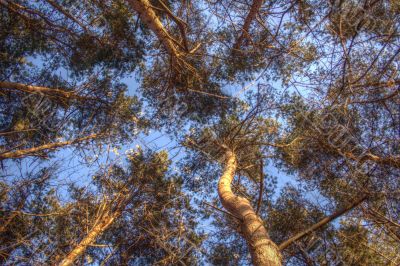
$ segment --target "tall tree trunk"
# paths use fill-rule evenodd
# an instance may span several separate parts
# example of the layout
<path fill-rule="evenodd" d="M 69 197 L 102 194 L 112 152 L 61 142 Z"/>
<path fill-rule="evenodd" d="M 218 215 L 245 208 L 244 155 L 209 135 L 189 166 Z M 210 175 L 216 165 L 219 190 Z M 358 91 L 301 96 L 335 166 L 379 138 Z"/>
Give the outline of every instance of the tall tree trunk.
<path fill-rule="evenodd" d="M 121 213 L 118 211 L 110 214 L 107 213 L 100 218 L 100 220 L 80 242 L 79 244 L 75 246 L 71 252 L 60 262 L 59 266 L 69 266 L 74 265 L 74 261 L 79 257 L 85 252 L 87 247 L 95 242 L 98 237 L 110 226 L 119 215 Z"/>
<path fill-rule="evenodd" d="M 51 151 L 63 147 L 74 144 L 83 142 L 89 140 L 100 138 L 103 135 L 99 134 L 93 134 L 88 136 L 67 141 L 50 143 L 39 146 L 26 149 L 19 150 L 0 153 L 0 161 L 6 159 L 12 159 L 21 158 L 29 156 L 34 156 L 39 154 L 39 153 Z"/>
<path fill-rule="evenodd" d="M 225 154 L 225 164 L 223 173 L 219 181 L 218 188 L 218 193 L 223 206 L 235 216 L 239 218 L 241 223 L 241 233 L 246 240 L 251 254 L 253 264 L 257 266 L 281 266 L 281 254 L 276 244 L 270 239 L 262 220 L 255 212 L 250 203 L 247 199 L 237 196 L 232 192 L 231 185 L 234 178 L 237 165 L 235 152 L 227 150 Z"/>
<path fill-rule="evenodd" d="M 79 242 L 59 264 L 59 266 L 69 266 L 74 265 L 74 261 L 79 257 L 84 254 L 88 246 L 93 245 L 97 238 L 101 236 L 101 234 L 110 227 L 113 223 L 121 214 L 126 207 L 128 203 L 134 195 L 130 192 L 124 191 L 119 191 L 113 200 L 105 200 L 100 206 L 101 212 L 100 210 L 101 215 L 97 219 L 89 233 Z"/>
<path fill-rule="evenodd" d="M 249 12 L 245 20 L 239 36 L 236 40 L 236 41 L 233 47 L 233 51 L 234 53 L 240 49 L 243 41 L 249 36 L 249 32 L 250 26 L 252 22 L 255 18 L 264 1 L 265 0 L 254 0 L 252 4 Z"/>
<path fill-rule="evenodd" d="M 153 10 L 149 1 L 147 0 L 126 0 L 130 5 L 138 14 L 144 24 L 156 35 L 159 40 L 163 45 L 172 58 L 175 59 L 179 58 L 179 53 L 174 43 L 174 39 L 170 35 L 161 22 Z"/>

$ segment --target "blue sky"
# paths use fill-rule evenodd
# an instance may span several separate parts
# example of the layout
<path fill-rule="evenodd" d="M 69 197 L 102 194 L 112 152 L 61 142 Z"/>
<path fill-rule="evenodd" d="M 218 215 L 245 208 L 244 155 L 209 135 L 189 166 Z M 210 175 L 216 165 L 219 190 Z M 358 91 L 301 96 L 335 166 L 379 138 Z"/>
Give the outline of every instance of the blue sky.
<path fill-rule="evenodd" d="M 160 150 L 168 150 L 170 155 L 174 163 L 184 157 L 184 149 L 179 147 L 178 143 L 164 132 L 160 131 L 150 130 L 148 135 L 140 133 L 135 140 L 121 147 L 105 146 L 100 153 L 90 149 L 84 150 L 84 153 L 88 160 L 81 159 L 81 156 L 77 156 L 75 149 L 69 148 L 61 149 L 53 154 L 55 158 L 40 164 L 45 165 L 50 165 L 54 163 L 59 164 L 60 174 L 57 178 L 58 181 L 72 181 L 81 186 L 85 186 L 91 183 L 91 175 L 100 168 L 105 166 L 111 162 L 124 163 L 126 151 L 132 149 L 139 147 L 147 148 L 155 151 Z M 235 97 L 243 97 L 246 91 L 254 89 L 258 83 L 263 81 L 261 73 L 252 81 L 245 84 L 226 86 L 224 92 Z M 38 164 L 37 160 L 30 158 L 17 167 L 17 163 L 7 161 L 4 175 L 19 175 L 20 170 L 27 172 L 31 169 L 33 165 Z M 273 175 L 278 177 L 278 188 L 282 188 L 287 183 L 295 183 L 294 177 L 281 172 L 270 163 L 265 169 L 266 173 Z M 134 72 L 120 80 L 128 86 L 127 94 L 130 96 L 140 96 L 138 89 L 140 85 L 136 80 Z M 30 57 L 26 59 L 36 66 L 40 68 L 44 66 L 43 59 L 39 57 Z M 68 74 L 63 68 L 56 72 L 63 78 L 68 79 Z M 276 87 L 280 84 L 272 84 Z M 146 112 L 146 107 L 144 107 L 144 112 Z"/>
<path fill-rule="evenodd" d="M 150 149 L 154 151 L 167 150 L 172 161 L 171 172 L 178 171 L 175 164 L 185 156 L 185 149 L 181 148 L 175 140 L 162 131 L 150 130 L 148 135 L 140 133 L 133 141 L 122 146 L 103 145 L 101 150 L 86 145 L 84 150 L 78 151 L 73 148 L 67 148 L 61 149 L 53 154 L 52 158 L 46 161 L 41 161 L 34 158 L 25 159 L 20 162 L 7 161 L 3 173 L 3 177 L 7 176 L 11 180 L 23 176 L 27 173 L 38 169 L 42 166 L 47 166 L 55 164 L 59 167 L 56 175 L 51 182 L 62 200 L 68 201 L 67 185 L 72 182 L 81 187 L 91 187 L 93 175 L 100 169 L 106 169 L 110 164 L 115 163 L 122 165 L 126 163 L 126 154 L 129 150 L 138 148 L 138 147 Z M 275 197 L 279 196 L 279 191 L 288 183 L 296 184 L 295 178 L 279 170 L 270 163 L 265 166 L 265 174 L 276 176 L 278 181 Z M 259 79 L 245 84 L 226 87 L 224 92 L 236 97 L 243 97 L 245 91 L 254 89 L 261 80 Z M 127 94 L 131 96 L 140 96 L 138 89 L 139 85 L 133 74 L 121 80 L 128 85 Z M 215 233 L 214 229 L 211 225 L 211 219 L 199 220 L 201 222 L 198 229 L 211 235 Z M 204 197 L 207 193 L 202 193 L 197 196 L 209 202 L 216 196 L 216 191 L 213 193 L 208 193 L 209 197 Z M 43 62 L 39 59 L 35 58 L 30 58 L 33 63 L 38 66 L 42 66 Z M 67 79 L 67 72 L 60 70 L 60 74 Z M 215 180 L 219 179 L 216 175 Z"/>

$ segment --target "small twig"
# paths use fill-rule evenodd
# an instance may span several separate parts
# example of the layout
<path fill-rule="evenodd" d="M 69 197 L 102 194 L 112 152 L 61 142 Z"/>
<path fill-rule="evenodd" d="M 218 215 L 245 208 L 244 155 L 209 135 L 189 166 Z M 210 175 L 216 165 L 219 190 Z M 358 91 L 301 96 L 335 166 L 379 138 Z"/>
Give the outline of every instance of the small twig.
<path fill-rule="evenodd" d="M 221 209 L 215 206 L 210 204 L 205 201 L 203 201 L 203 203 L 210 207 L 211 207 L 217 210 L 230 216 L 240 221 L 242 221 L 242 219 L 236 216 L 231 213 Z"/>
<path fill-rule="evenodd" d="M 263 165 L 263 161 L 264 160 L 260 159 L 260 179 L 259 196 L 256 211 L 257 216 L 258 214 L 259 213 L 262 201 L 262 197 L 264 188 L 264 178 Z"/>

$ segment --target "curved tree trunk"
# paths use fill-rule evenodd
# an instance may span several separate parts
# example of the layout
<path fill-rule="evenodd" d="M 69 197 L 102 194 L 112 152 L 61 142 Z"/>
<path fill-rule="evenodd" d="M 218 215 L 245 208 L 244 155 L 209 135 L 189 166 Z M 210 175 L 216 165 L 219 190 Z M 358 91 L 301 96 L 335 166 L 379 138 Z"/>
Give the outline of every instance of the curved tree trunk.
<path fill-rule="evenodd" d="M 237 165 L 236 156 L 233 151 L 227 150 L 225 156 L 225 165 L 223 173 L 219 181 L 218 188 L 218 193 L 223 206 L 230 212 L 241 220 L 241 233 L 246 240 L 251 254 L 253 264 L 257 266 L 263 265 L 264 266 L 281 266 L 281 257 L 280 252 L 276 244 L 270 239 L 262 220 L 255 212 L 250 203 L 247 199 L 237 196 L 232 192 L 231 183 L 234 178 Z"/>

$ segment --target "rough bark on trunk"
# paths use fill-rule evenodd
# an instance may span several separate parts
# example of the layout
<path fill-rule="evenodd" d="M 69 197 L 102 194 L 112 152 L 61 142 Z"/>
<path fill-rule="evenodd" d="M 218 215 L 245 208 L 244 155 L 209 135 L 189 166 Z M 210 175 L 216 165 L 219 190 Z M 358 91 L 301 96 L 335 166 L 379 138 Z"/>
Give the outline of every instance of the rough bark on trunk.
<path fill-rule="evenodd" d="M 255 212 L 250 203 L 247 199 L 237 196 L 232 192 L 231 185 L 234 178 L 237 165 L 236 156 L 233 151 L 227 150 L 225 156 L 225 165 L 223 173 L 219 181 L 218 188 L 218 193 L 223 206 L 235 216 L 239 218 L 241 222 L 241 233 L 246 240 L 251 254 L 253 264 L 257 266 L 281 266 L 281 254 L 276 244 L 270 239 L 262 220 Z"/>
<path fill-rule="evenodd" d="M 68 141 L 60 142 L 50 143 L 35 147 L 15 151 L 11 151 L 2 153 L 0 153 L 0 161 L 6 159 L 12 159 L 21 158 L 29 156 L 34 156 L 42 152 L 45 152 L 57 149 L 66 146 L 74 144 L 101 137 L 101 135 L 99 134 L 93 134 L 88 136 Z"/>
<path fill-rule="evenodd" d="M 255 18 L 264 1 L 265 0 L 254 0 L 252 4 L 249 12 L 245 20 L 239 36 L 236 41 L 233 47 L 233 51 L 236 52 L 234 51 L 240 50 L 242 43 L 249 35 L 249 32 L 250 26 L 252 22 Z"/>
<path fill-rule="evenodd" d="M 0 81 L 0 89 L 16 90 L 29 93 L 42 94 L 48 96 L 58 97 L 60 98 L 71 99 L 82 100 L 87 99 L 86 97 L 80 96 L 75 93 L 75 92 L 58 89 L 39 86 L 25 85 L 27 84 L 18 83 L 14 82 Z"/>
<path fill-rule="evenodd" d="M 74 261 L 79 257 L 85 252 L 87 247 L 95 242 L 98 237 L 113 223 L 115 219 L 119 216 L 120 212 L 114 212 L 116 213 L 107 214 L 103 216 L 100 220 L 91 230 L 80 242 L 79 244 L 75 246 L 71 252 L 60 262 L 59 266 L 69 266 L 74 265 Z"/>
<path fill-rule="evenodd" d="M 179 53 L 174 43 L 173 39 L 163 25 L 153 10 L 148 0 L 127 0 L 131 7 L 138 13 L 140 18 L 145 25 L 156 35 L 159 40 L 163 45 L 172 58 L 179 58 Z"/>

